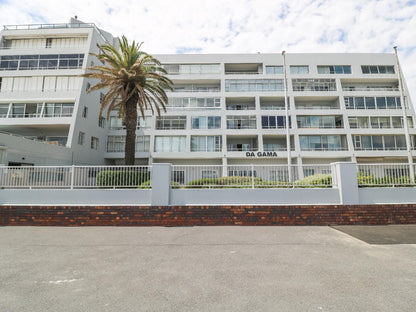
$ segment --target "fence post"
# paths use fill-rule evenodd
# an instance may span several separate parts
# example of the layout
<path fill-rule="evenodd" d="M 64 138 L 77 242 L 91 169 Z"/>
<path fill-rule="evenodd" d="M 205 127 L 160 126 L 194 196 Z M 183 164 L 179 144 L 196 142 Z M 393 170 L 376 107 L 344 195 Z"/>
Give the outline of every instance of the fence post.
<path fill-rule="evenodd" d="M 252 189 L 254 189 L 254 165 L 251 165 L 251 170 L 252 184 Z"/>
<path fill-rule="evenodd" d="M 331 164 L 334 169 L 333 176 L 336 180 L 335 184 L 339 191 L 340 204 L 351 205 L 355 205 L 359 204 L 359 195 L 357 177 L 357 164 L 352 162 L 338 162 Z"/>
<path fill-rule="evenodd" d="M 73 189 L 74 187 L 75 171 L 75 165 L 72 165 L 71 168 L 71 182 L 70 189 Z"/>
<path fill-rule="evenodd" d="M 171 164 L 167 163 L 152 163 L 152 174 L 151 182 L 152 186 L 151 201 L 151 206 L 166 206 L 170 204 L 171 175 Z"/>
<path fill-rule="evenodd" d="M 2 164 L 0 164 L 0 190 L 2 189 L 3 183 L 3 177 L 6 170 L 6 166 Z"/>

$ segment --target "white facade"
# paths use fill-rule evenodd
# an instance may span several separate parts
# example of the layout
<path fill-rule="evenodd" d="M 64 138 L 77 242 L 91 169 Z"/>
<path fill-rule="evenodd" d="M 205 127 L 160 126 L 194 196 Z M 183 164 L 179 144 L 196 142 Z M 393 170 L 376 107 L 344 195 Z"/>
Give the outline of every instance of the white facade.
<path fill-rule="evenodd" d="M 1 33 L 0 54 L 0 131 L 20 136 L 17 140 L 22 141 L 22 137 L 28 138 L 26 145 L 31 146 L 34 154 L 43 155 L 43 161 L 29 160 L 25 149 L 15 149 L 20 143 L 0 140 L 3 152 L 3 162 L 7 164 L 37 164 L 44 163 L 55 164 L 62 163 L 95 164 L 104 162 L 107 130 L 99 126 L 99 109 L 100 93 L 86 93 L 87 87 L 96 82 L 78 77 L 90 65 L 99 63 L 96 57 L 89 55 L 90 52 L 99 53 L 98 45 L 107 41 L 113 43 L 113 38 L 110 34 L 98 29 L 94 24 L 86 24 L 72 18 L 69 24 L 60 24 L 5 26 Z M 61 157 L 63 145 L 71 157 Z M 36 141 L 45 141 L 56 148 L 45 147 L 45 143 Z"/>
<path fill-rule="evenodd" d="M 139 121 L 137 133 L 136 156 L 138 164 L 158 163 L 231 165 L 236 164 L 283 164 L 288 162 L 285 100 L 284 93 L 283 57 L 280 53 L 270 54 L 155 55 L 165 66 L 174 84 L 174 91 L 169 93 L 169 107 L 162 117 L 152 116 L 150 111 L 146 112 L 146 118 Z M 289 132 L 291 149 L 290 156 L 292 164 L 322 164 L 340 161 L 375 162 L 408 162 L 408 155 L 396 64 L 394 54 L 286 54 L 288 113 L 291 125 Z M 98 53 L 97 44 L 114 41 L 111 35 L 99 30 L 93 24 L 80 24 L 76 19 L 64 27 L 7 27 L 2 32 L 1 63 L 4 56 L 31 55 L 63 55 L 64 66 L 55 69 L 53 57 L 49 70 L 48 63 L 38 61 L 38 70 L 6 68 L 6 63 L 0 64 L 0 130 L 65 144 L 72 154 L 71 162 L 78 164 L 93 164 L 98 163 L 123 164 L 125 131 L 116 111 L 112 112 L 110 120 L 103 123 L 98 117 L 100 92 L 86 93 L 88 86 L 94 85 L 94 81 L 77 77 L 90 65 L 99 61 L 88 52 Z M 413 107 L 405 87 L 406 115 L 408 120 L 412 158 L 414 157 L 415 135 Z M 65 68 L 65 54 L 83 54 L 82 62 L 78 56 L 78 66 Z M 19 58 L 24 66 L 31 67 L 29 58 Z M 26 104 L 24 112 L 19 104 Z"/>

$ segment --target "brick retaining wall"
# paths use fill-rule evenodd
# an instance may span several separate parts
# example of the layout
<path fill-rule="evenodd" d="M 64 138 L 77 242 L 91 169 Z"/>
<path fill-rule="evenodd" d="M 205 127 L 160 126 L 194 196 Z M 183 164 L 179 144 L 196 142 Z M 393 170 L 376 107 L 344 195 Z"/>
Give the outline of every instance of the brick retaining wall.
<path fill-rule="evenodd" d="M 213 225 L 333 225 L 352 224 L 359 225 L 408 224 L 416 224 L 416 204 L 387 204 L 383 205 L 294 205 L 272 206 L 0 206 L 0 225 L 45 226 L 182 226 Z"/>

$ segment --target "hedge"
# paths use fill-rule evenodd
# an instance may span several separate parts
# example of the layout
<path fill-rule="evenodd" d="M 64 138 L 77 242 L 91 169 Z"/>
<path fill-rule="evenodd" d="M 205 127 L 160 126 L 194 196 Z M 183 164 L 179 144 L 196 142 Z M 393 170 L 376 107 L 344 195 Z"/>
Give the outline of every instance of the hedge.
<path fill-rule="evenodd" d="M 98 173 L 96 178 L 97 186 L 103 186 L 116 187 L 118 186 L 123 187 L 134 186 L 138 186 L 147 181 L 150 180 L 150 171 L 132 171 L 134 170 L 127 171 L 113 170 L 115 171 L 109 170 L 103 170 Z"/>

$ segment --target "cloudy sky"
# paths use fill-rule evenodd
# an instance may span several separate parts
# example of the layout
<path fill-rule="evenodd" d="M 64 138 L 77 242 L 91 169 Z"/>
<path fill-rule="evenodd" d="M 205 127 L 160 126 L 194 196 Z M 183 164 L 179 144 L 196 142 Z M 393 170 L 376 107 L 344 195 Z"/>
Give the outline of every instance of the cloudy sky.
<path fill-rule="evenodd" d="M 144 42 L 143 50 L 153 54 L 164 53 L 280 53 L 283 49 L 289 53 L 320 52 L 393 52 L 393 46 L 398 45 L 401 64 L 414 104 L 416 100 L 416 0 L 407 1 L 403 0 L 254 0 L 122 0 L 115 1 L 101 0 L 70 0 L 59 2 L 55 0 L 0 0 L 0 23 L 5 24 L 52 23 L 67 22 L 71 16 L 77 15 L 80 20 L 93 23 L 116 36 L 125 35 L 129 38 Z"/>

